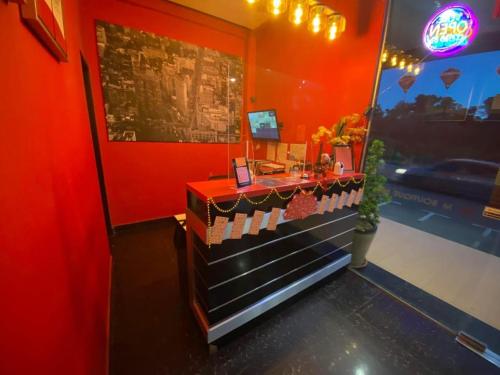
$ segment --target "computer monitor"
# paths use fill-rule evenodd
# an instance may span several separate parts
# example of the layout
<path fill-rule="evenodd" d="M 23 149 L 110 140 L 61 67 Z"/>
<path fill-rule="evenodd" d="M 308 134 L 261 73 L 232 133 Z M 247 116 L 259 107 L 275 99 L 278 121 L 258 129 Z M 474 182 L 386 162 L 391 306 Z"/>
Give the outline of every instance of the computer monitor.
<path fill-rule="evenodd" d="M 280 139 L 277 118 L 275 110 L 265 110 L 261 111 L 249 112 L 248 116 L 252 138 L 256 140 L 262 140 L 279 141 Z"/>

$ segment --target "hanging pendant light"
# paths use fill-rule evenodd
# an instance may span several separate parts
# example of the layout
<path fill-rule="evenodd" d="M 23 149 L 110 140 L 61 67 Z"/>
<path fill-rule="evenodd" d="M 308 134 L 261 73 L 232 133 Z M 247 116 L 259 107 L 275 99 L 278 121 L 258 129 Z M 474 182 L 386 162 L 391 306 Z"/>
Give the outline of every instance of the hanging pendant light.
<path fill-rule="evenodd" d="M 246 0 L 247 3 L 251 5 L 255 4 L 258 0 Z"/>
<path fill-rule="evenodd" d="M 314 33 L 318 33 L 324 29 L 325 29 L 326 23 L 325 7 L 321 5 L 315 5 L 311 7 L 309 16 L 308 25 L 309 30 Z"/>
<path fill-rule="evenodd" d="M 268 0 L 267 3 L 267 8 L 268 12 L 276 16 L 286 12 L 287 8 L 287 0 Z"/>
<path fill-rule="evenodd" d="M 346 26 L 346 22 L 345 17 L 338 13 L 334 13 L 327 17 L 326 34 L 326 38 L 331 41 L 336 39 L 339 35 L 345 31 Z"/>
<path fill-rule="evenodd" d="M 307 18 L 309 10 L 309 0 L 291 0 L 289 8 L 289 21 L 296 25 L 299 25 L 307 21 Z"/>

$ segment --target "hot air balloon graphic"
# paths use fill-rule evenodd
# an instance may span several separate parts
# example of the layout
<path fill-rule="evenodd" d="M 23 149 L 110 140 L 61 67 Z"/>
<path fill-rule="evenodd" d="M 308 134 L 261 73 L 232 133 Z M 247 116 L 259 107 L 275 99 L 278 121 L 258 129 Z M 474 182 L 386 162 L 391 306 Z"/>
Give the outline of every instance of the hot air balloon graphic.
<path fill-rule="evenodd" d="M 416 79 L 415 75 L 411 74 L 406 74 L 401 77 L 398 82 L 401 88 L 403 89 L 404 93 L 407 93 L 408 91 L 414 83 L 415 83 Z"/>
<path fill-rule="evenodd" d="M 446 70 L 439 76 L 445 85 L 446 90 L 447 89 L 459 78 L 461 74 L 460 70 L 459 70 L 455 68 L 450 68 Z"/>

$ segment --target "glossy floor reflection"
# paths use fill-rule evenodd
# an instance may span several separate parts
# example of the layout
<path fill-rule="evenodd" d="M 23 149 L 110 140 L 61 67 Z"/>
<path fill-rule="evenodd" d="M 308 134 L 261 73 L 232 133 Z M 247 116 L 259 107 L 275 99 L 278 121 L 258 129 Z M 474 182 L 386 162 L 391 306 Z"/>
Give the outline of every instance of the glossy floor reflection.
<path fill-rule="evenodd" d="M 177 268 L 177 253 L 173 244 L 175 224 L 174 219 L 160 222 L 133 226 L 118 232 L 113 239 L 113 266 L 110 363 L 111 375 L 140 374 L 358 374 L 493 374 L 498 372 L 495 367 L 456 343 L 452 334 L 349 271 L 344 271 L 275 310 L 221 343 L 219 351 L 210 357 L 197 326 L 180 292 Z"/>

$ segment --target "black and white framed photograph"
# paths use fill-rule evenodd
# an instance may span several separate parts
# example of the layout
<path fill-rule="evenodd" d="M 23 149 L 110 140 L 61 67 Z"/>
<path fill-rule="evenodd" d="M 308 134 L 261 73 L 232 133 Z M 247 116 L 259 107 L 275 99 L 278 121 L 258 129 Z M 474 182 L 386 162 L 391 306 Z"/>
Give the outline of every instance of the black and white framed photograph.
<path fill-rule="evenodd" d="M 241 127 L 243 79 L 243 63 L 242 58 L 147 32 L 113 24 L 97 21 L 96 33 L 109 141 L 152 142 L 230 143 L 239 143 Z"/>

